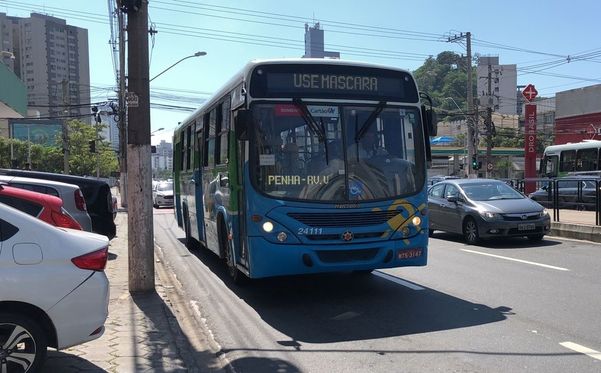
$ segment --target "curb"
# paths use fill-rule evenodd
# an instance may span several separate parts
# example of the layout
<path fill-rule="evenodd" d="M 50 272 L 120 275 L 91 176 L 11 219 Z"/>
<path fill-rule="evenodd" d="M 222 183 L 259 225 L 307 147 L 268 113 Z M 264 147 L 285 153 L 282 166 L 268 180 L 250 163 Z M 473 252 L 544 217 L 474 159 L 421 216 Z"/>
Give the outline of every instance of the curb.
<path fill-rule="evenodd" d="M 551 229 L 549 234 L 553 236 L 584 240 L 601 243 L 601 226 L 585 225 L 573 224 L 557 222 L 551 222 Z"/>

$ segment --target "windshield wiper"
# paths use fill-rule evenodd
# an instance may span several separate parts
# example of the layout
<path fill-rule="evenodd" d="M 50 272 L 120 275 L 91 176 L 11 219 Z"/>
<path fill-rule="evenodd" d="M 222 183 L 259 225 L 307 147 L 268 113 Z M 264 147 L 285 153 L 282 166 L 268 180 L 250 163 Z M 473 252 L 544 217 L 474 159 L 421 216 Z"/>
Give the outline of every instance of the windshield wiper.
<path fill-rule="evenodd" d="M 385 101 L 381 101 L 374 110 L 365 121 L 358 132 L 356 134 L 355 138 L 355 142 L 358 143 L 359 141 L 367 131 L 378 115 L 382 112 L 385 107 L 387 103 Z"/>
<path fill-rule="evenodd" d="M 292 100 L 301 113 L 302 117 L 309 126 L 310 131 L 317 136 L 320 143 L 325 143 L 325 132 L 322 127 L 319 126 L 312 115 L 307 108 L 306 104 L 299 98 Z"/>

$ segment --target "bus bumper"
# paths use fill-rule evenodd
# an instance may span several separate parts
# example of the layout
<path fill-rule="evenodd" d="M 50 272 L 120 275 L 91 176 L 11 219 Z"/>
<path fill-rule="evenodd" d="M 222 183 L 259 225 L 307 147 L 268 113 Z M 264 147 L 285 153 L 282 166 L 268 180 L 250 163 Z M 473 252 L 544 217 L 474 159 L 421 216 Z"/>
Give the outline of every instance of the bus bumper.
<path fill-rule="evenodd" d="M 409 239 L 392 240 L 364 243 L 353 243 L 337 245 L 311 245 L 275 244 L 260 237 L 249 237 L 250 267 L 250 278 L 256 278 L 289 275 L 368 270 L 408 266 L 425 266 L 427 262 L 427 235 L 423 232 Z"/>

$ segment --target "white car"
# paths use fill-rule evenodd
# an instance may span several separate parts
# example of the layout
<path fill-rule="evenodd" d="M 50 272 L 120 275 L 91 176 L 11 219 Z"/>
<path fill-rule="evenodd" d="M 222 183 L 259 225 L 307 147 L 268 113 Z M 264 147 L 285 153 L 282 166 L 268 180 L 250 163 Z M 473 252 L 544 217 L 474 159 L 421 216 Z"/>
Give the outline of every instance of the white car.
<path fill-rule="evenodd" d="M 153 207 L 158 208 L 165 206 L 172 207 L 174 206 L 173 185 L 173 181 L 162 181 L 157 183 L 153 187 L 152 193 L 153 203 Z"/>
<path fill-rule="evenodd" d="M 108 315 L 109 283 L 104 270 L 108 257 L 108 239 L 104 236 L 84 231 L 57 228 L 4 204 L 0 203 L 0 361 L 0 372 L 34 372 L 39 370 L 46 357 L 47 347 L 62 349 L 98 338 L 104 333 L 104 324 Z"/>

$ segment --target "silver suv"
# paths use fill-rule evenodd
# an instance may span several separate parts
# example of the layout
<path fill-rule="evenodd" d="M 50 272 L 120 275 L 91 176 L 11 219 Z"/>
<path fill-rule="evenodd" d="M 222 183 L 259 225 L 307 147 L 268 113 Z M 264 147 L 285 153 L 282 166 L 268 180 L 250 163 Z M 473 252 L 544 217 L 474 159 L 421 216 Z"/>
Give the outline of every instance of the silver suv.
<path fill-rule="evenodd" d="M 79 187 L 76 185 L 49 180 L 0 175 L 0 182 L 4 182 L 11 186 L 51 195 L 61 198 L 63 202 L 63 207 L 81 226 L 84 231 L 92 231 L 92 224 L 91 219 L 87 211 L 87 208 L 83 194 Z"/>

